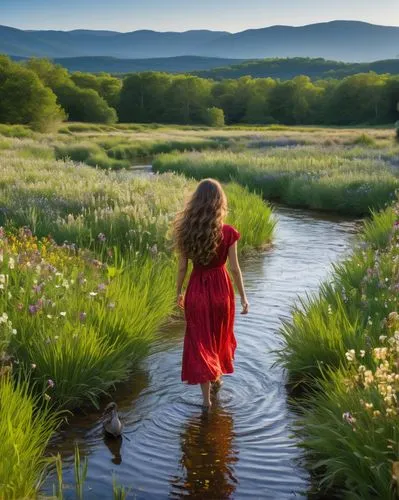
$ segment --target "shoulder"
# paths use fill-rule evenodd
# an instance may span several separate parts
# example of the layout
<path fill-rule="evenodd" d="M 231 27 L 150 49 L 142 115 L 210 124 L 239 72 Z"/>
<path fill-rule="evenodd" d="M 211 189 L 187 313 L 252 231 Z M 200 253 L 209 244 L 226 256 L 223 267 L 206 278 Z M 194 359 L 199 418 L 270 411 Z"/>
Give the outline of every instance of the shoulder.
<path fill-rule="evenodd" d="M 240 238 L 240 233 L 232 226 L 224 223 L 223 228 L 223 232 L 224 238 L 227 244 L 227 245 L 231 245 Z"/>

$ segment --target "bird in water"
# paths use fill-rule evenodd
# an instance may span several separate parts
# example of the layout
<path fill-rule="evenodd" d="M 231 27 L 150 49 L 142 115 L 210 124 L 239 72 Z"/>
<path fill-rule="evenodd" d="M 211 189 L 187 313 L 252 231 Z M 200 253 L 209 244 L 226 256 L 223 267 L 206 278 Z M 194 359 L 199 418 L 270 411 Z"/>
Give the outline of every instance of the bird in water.
<path fill-rule="evenodd" d="M 106 433 L 115 437 L 115 438 L 121 436 L 123 427 L 118 414 L 118 408 L 116 402 L 110 402 L 106 407 L 103 414 L 102 420 L 104 429 Z"/>

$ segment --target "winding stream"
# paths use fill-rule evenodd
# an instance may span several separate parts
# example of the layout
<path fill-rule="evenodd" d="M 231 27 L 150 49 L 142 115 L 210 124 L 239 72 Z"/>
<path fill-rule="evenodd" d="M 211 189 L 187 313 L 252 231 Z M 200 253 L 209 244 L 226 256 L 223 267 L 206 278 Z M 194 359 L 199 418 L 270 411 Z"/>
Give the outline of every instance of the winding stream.
<path fill-rule="evenodd" d="M 272 351 L 282 345 L 278 332 L 282 320 L 289 318 L 291 309 L 297 297 L 317 290 L 318 284 L 329 275 L 331 262 L 337 262 L 349 248 L 356 230 L 356 222 L 292 209 L 276 208 L 278 222 L 274 247 L 270 250 L 247 259 L 242 266 L 252 312 L 247 317 L 237 316 L 236 333 L 238 344 L 234 375 L 226 378 L 211 414 L 204 414 L 199 406 L 200 392 L 198 387 L 185 386 L 180 381 L 180 367 L 184 325 L 178 324 L 160 333 L 150 355 L 129 383 L 118 389 L 115 397 L 125 424 L 126 437 L 122 441 L 104 440 L 98 411 L 72 418 L 69 426 L 53 443 L 51 451 L 60 451 L 65 460 L 64 481 L 73 485 L 73 443 L 78 442 L 81 454 L 89 457 L 89 473 L 85 488 L 85 499 L 112 499 L 112 473 L 123 486 L 131 487 L 129 498 L 156 500 L 184 497 L 198 499 L 275 499 L 304 498 L 310 475 L 299 464 L 300 452 L 291 436 L 295 416 L 288 404 L 283 370 L 273 365 Z M 65 490 L 65 498 L 74 498 L 74 490 Z"/>

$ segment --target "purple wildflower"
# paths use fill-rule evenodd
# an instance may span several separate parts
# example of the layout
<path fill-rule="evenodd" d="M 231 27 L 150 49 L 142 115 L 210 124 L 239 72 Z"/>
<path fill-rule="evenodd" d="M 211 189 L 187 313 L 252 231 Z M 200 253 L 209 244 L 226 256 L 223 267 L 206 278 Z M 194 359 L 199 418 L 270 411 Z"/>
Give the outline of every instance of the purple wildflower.
<path fill-rule="evenodd" d="M 47 385 L 49 388 L 53 388 L 55 387 L 55 383 L 52 379 L 48 379 L 47 381 Z"/>
<path fill-rule="evenodd" d="M 106 289 L 106 285 L 104 283 L 100 283 L 99 285 L 98 283 L 98 290 L 100 291 L 104 291 Z"/>
<path fill-rule="evenodd" d="M 104 233 L 99 233 L 97 238 L 99 238 L 97 239 L 101 242 L 105 242 L 106 241 L 106 237 Z"/>
<path fill-rule="evenodd" d="M 87 315 L 85 312 L 81 312 L 79 316 L 80 322 L 84 323 L 86 321 Z"/>
<path fill-rule="evenodd" d="M 32 314 L 33 315 L 37 313 L 39 309 L 37 305 L 29 305 L 29 309 L 28 307 L 30 314 Z"/>

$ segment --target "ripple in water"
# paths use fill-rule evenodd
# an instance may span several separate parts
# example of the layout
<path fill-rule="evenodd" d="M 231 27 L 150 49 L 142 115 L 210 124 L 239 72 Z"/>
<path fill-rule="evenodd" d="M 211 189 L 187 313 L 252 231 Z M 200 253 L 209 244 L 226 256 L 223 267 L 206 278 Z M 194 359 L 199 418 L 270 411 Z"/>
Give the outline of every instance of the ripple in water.
<path fill-rule="evenodd" d="M 237 316 L 235 329 L 238 342 L 234 375 L 226 378 L 211 413 L 202 413 L 199 388 L 180 384 L 181 356 L 184 324 L 162 333 L 153 352 L 129 384 L 121 388 L 115 396 L 125 423 L 125 437 L 121 440 L 107 440 L 103 437 L 98 412 L 73 418 L 69 427 L 54 440 L 51 451 L 60 451 L 67 463 L 64 474 L 66 483 L 73 483 L 72 451 L 74 442 L 78 443 L 82 454 L 89 456 L 89 469 L 85 499 L 112 499 L 112 473 L 116 475 L 119 482 L 128 487 L 132 498 L 150 500 L 171 498 L 216 499 L 286 499 L 303 497 L 308 485 L 308 473 L 299 466 L 300 453 L 291 434 L 295 417 L 287 404 L 284 371 L 274 365 L 273 350 L 282 346 L 278 333 L 282 320 L 289 318 L 292 307 L 297 297 L 316 290 L 320 282 L 328 276 L 331 262 L 336 262 L 349 247 L 356 228 L 354 221 L 320 217 L 299 210 L 277 209 L 278 221 L 275 245 L 272 250 L 255 256 L 242 264 L 251 310 L 248 317 Z"/>

